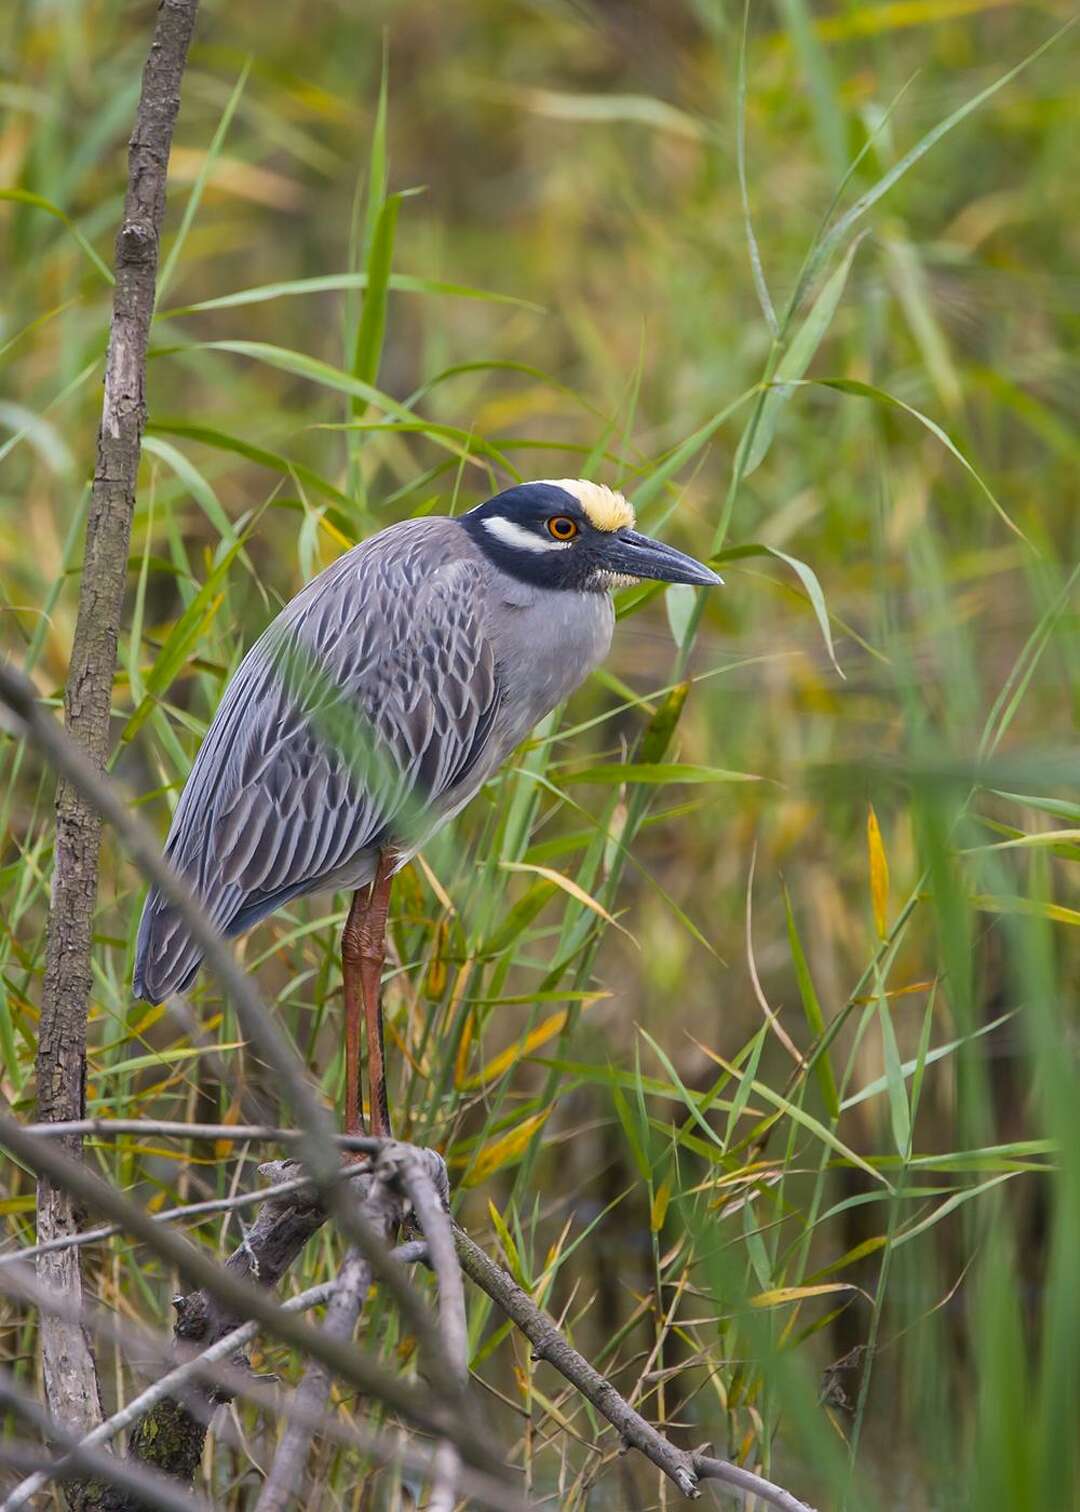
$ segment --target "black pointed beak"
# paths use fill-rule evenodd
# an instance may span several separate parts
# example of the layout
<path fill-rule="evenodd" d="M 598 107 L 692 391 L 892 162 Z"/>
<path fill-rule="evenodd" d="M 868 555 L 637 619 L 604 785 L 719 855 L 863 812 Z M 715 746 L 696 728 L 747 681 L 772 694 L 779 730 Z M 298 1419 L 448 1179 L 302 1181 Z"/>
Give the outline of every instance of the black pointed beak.
<path fill-rule="evenodd" d="M 604 545 L 604 567 L 611 571 L 640 579 L 698 586 L 714 586 L 723 584 L 722 578 L 702 563 L 666 544 L 631 530 L 622 530 Z"/>

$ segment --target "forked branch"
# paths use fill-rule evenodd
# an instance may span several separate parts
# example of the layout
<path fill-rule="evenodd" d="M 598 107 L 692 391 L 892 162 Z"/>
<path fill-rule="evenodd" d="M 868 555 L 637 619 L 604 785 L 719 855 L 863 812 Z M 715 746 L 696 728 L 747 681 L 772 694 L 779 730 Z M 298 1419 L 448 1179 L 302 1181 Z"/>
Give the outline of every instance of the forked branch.
<path fill-rule="evenodd" d="M 462 1269 L 529 1338 L 536 1356 L 552 1365 L 618 1430 L 624 1444 L 638 1450 L 667 1475 L 688 1498 L 700 1496 L 699 1483 L 710 1478 L 759 1499 L 780 1512 L 814 1512 L 809 1505 L 781 1487 L 731 1462 L 678 1448 L 630 1406 L 610 1382 L 568 1343 L 552 1319 L 532 1301 L 525 1291 L 460 1228 L 454 1228 L 455 1244 Z"/>

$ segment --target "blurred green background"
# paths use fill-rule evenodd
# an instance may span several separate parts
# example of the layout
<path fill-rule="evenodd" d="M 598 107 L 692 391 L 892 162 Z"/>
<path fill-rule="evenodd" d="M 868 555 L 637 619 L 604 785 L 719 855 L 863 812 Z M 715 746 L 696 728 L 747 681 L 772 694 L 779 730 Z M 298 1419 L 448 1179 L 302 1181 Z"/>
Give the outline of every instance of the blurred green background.
<path fill-rule="evenodd" d="M 161 832 L 226 678 L 277 606 L 346 545 L 392 518 L 465 508 L 519 477 L 591 476 L 627 491 L 645 527 L 723 565 L 725 590 L 624 593 L 611 661 L 398 883 L 386 1000 L 397 1130 L 447 1153 L 460 1215 L 651 1419 L 780 1479 L 820 1507 L 1060 1509 L 1080 1505 L 1080 1100 L 1077 1096 L 1080 825 L 1077 428 L 1078 48 L 1066 5 L 934 0 L 825 5 L 546 0 L 267 5 L 203 0 L 176 132 L 116 705 L 116 772 Z M 130 125 L 154 12 L 148 5 L 15 1 L 0 27 L 0 633 L 3 648 L 59 703 L 72 631 Z M 129 996 L 139 878 L 107 841 L 95 968 L 88 1105 L 102 1115 L 236 1120 L 243 1086 L 275 1098 L 212 982 L 200 982 L 187 1021 Z M 672 1506 L 679 1499 L 473 1298 L 470 1319 L 481 1402 L 538 1502 L 591 1509 Z M 52 780 L 4 735 L 0 882 L 0 1051 L 4 1096 L 28 1118 L 51 854 Z M 342 1082 L 336 939 L 344 900 L 320 897 L 286 908 L 241 947 L 332 1102 Z M 157 1208 L 252 1183 L 260 1151 L 128 1139 L 88 1156 Z M 220 1507 L 253 1506 L 276 1427 L 247 1409 L 219 1423 L 203 1485 Z M 175 1281 L 125 1241 L 85 1252 L 92 1292 L 159 1324 Z M 322 1449 L 312 1458 L 312 1506 L 409 1507 L 409 1486 Z M 1 1300 L 0 1351 L 34 1388 L 34 1318 Z M 32 1242 L 33 1183 L 9 1164 L 1 1200 L 11 1246 Z M 365 1342 L 411 1368 L 393 1315 L 375 1305 Z M 331 1273 L 337 1241 L 324 1233 L 289 1280 L 297 1289 Z M 130 1396 L 138 1374 L 102 1353 L 110 1396 Z M 217 1250 L 238 1241 L 236 1221 L 195 1231 Z M 297 1362 L 266 1346 L 259 1365 L 294 1379 Z"/>

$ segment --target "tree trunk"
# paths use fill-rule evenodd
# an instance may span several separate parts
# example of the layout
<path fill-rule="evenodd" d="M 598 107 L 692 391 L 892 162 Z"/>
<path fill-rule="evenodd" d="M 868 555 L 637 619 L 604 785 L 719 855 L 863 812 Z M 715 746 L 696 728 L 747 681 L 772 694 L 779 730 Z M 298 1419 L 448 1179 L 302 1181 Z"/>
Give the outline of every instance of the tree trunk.
<path fill-rule="evenodd" d="M 161 0 L 129 149 L 129 182 L 116 249 L 116 283 L 106 363 L 103 406 L 74 641 L 65 690 L 65 720 L 72 737 L 101 768 L 109 753 L 110 710 L 145 409 L 144 380 L 170 149 L 181 85 L 198 0 Z M 102 826 L 98 813 L 66 782 L 58 786 L 55 856 L 37 1058 L 38 1116 L 43 1122 L 81 1118 L 85 1100 L 86 1030 L 92 979 L 90 962 Z M 89 1341 L 79 1327 L 45 1315 L 42 1319 L 42 1357 L 48 1401 L 53 1415 L 70 1430 L 84 1435 L 101 1419 L 98 1383 Z M 70 1198 L 44 1180 L 38 1187 L 38 1239 L 43 1242 L 78 1229 L 80 1214 Z M 76 1305 L 82 1300 L 78 1248 L 38 1258 L 38 1278 Z M 73 1138 L 67 1147 L 78 1154 L 82 1142 Z"/>

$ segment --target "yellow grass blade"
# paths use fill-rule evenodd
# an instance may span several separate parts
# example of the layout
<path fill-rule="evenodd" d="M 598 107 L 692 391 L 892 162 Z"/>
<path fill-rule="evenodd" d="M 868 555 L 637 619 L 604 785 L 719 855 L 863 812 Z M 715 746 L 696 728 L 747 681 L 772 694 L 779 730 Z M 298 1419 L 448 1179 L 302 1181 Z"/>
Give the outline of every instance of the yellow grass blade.
<path fill-rule="evenodd" d="M 888 933 L 888 921 L 889 871 L 879 824 L 873 805 L 868 804 L 867 835 L 869 857 L 871 897 L 875 923 L 879 938 L 884 940 Z"/>
<path fill-rule="evenodd" d="M 503 1135 L 481 1147 L 462 1179 L 461 1186 L 468 1187 L 478 1185 L 503 1167 L 512 1163 L 522 1155 L 534 1134 L 544 1125 L 550 1113 L 550 1108 L 526 1119 L 520 1124 Z"/>
<path fill-rule="evenodd" d="M 859 1289 L 847 1283 L 823 1283 L 825 1284 L 785 1287 L 768 1290 L 750 1297 L 750 1306 L 757 1308 L 769 1308 L 820 1295 L 858 1290 Z"/>
<path fill-rule="evenodd" d="M 495 1056 L 473 1075 L 460 1083 L 462 1090 L 474 1090 L 485 1086 L 496 1080 L 519 1061 L 527 1057 L 562 1031 L 567 1021 L 568 1009 L 563 1009 L 544 1020 L 532 1030 Z M 584 1009 L 593 1002 L 611 996 L 606 991 L 578 995 Z"/>
<path fill-rule="evenodd" d="M 499 864 L 504 870 L 533 873 L 543 878 L 562 890 L 636 943 L 634 937 L 600 903 L 575 882 L 553 869 L 532 863 L 503 861 Z"/>

